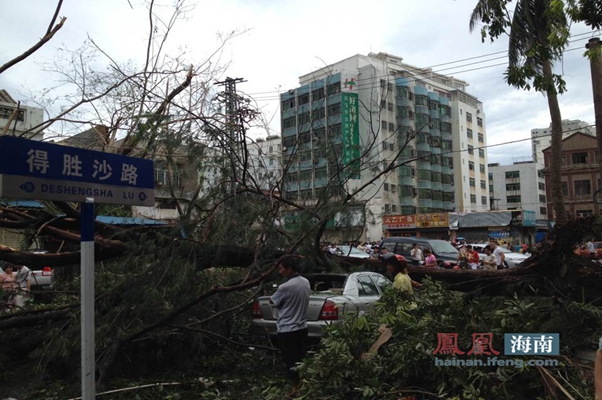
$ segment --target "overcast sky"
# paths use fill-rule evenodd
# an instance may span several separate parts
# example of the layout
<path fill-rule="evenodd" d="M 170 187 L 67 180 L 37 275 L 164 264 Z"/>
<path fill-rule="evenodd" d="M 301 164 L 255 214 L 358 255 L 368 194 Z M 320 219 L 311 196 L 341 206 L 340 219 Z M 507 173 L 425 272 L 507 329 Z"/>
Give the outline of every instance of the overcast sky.
<path fill-rule="evenodd" d="M 467 23 L 475 0 L 384 1 L 248 0 L 199 1 L 184 21 L 177 24 L 167 53 L 177 55 L 180 48 L 187 47 L 192 62 L 200 63 L 218 47 L 217 34 L 238 30 L 248 31 L 229 42 L 221 55 L 221 62 L 230 64 L 225 76 L 244 77 L 248 81 L 238 87 L 255 98 L 268 117 L 275 115 L 271 128 L 279 131 L 278 91 L 298 87 L 298 76 L 353 55 L 374 52 L 385 52 L 403 57 L 405 62 L 421 67 L 428 67 L 505 50 L 506 41 L 482 43 L 479 32 L 470 34 Z M 41 71 L 40 63 L 56 59 L 58 47 L 77 49 L 89 36 L 117 60 L 124 62 L 130 60 L 142 65 L 148 26 L 147 13 L 141 0 L 122 0 L 65 0 L 60 15 L 68 18 L 64 27 L 49 44 L 26 61 L 0 75 L 0 88 L 6 89 L 17 99 L 25 99 L 30 90 L 39 91 L 51 85 L 56 76 Z M 548 126 L 550 122 L 546 98 L 535 92 L 526 92 L 508 87 L 503 79 L 504 66 L 486 67 L 505 61 L 501 59 L 486 61 L 500 56 L 496 55 L 433 68 L 469 82 L 468 92 L 478 97 L 484 103 L 488 144 L 492 145 L 529 138 L 531 129 Z M 3 31 L 0 46 L 0 64 L 15 56 L 37 41 L 45 32 L 56 5 L 54 0 L 1 0 L 0 25 Z M 579 35 L 557 68 L 567 80 L 568 92 L 560 98 L 563 119 L 579 119 L 594 123 L 589 63 L 582 55 L 589 35 Z M 510 164 L 514 159 L 531 155 L 530 141 L 489 147 L 489 161 Z M 589 32 L 586 26 L 574 26 L 572 32 L 576 35 Z M 173 0 L 157 0 L 165 12 Z"/>

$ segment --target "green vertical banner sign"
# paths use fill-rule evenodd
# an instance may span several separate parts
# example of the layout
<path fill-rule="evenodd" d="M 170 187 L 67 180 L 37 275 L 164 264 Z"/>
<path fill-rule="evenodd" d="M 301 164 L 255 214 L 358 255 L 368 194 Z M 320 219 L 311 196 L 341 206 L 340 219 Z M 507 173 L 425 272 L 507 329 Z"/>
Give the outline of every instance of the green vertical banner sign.
<path fill-rule="evenodd" d="M 343 163 L 349 171 L 349 178 L 354 179 L 361 179 L 360 163 L 359 118 L 359 102 L 357 93 L 342 92 L 342 119 Z"/>

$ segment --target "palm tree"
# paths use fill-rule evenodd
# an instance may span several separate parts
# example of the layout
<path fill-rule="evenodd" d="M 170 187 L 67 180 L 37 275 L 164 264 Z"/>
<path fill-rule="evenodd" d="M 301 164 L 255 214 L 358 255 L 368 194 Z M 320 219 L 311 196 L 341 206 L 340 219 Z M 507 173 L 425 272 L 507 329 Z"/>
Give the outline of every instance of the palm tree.
<path fill-rule="evenodd" d="M 509 37 L 508 53 L 509 66 L 505 74 L 506 81 L 511 85 L 528 90 L 532 88 L 546 94 L 552 123 L 551 163 L 550 167 L 552 204 L 556 223 L 564 223 L 568 219 L 564 203 L 561 180 L 562 120 L 557 94 L 565 92 L 565 85 L 560 75 L 553 74 L 553 64 L 562 58 L 562 54 L 568 42 L 569 32 L 569 22 L 564 9 L 554 0 L 518 0 L 511 15 L 508 9 L 509 0 L 479 0 L 471 15 L 469 28 L 471 32 L 481 23 L 485 24 L 481 31 L 484 38 L 489 35 L 492 40 L 506 32 Z"/>

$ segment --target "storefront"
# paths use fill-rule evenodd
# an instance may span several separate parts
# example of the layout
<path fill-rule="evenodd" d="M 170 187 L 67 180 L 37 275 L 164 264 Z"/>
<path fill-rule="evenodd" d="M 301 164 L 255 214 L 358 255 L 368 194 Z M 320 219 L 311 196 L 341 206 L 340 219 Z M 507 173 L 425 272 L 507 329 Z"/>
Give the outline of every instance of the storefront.
<path fill-rule="evenodd" d="M 448 217 L 448 213 L 436 213 L 432 214 L 420 214 L 401 216 L 403 215 L 389 215 L 383 217 L 383 228 L 385 237 L 404 236 L 412 236 L 448 240 L 449 236 Z"/>
<path fill-rule="evenodd" d="M 416 236 L 416 220 L 414 215 L 389 215 L 383 217 L 383 230 L 385 233 L 384 237 L 407 236 Z"/>

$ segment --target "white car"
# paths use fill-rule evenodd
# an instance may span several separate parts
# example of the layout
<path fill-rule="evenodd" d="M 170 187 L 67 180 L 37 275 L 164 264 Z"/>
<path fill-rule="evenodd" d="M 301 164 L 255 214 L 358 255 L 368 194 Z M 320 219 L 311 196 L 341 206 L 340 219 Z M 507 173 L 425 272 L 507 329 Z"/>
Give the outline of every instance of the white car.
<path fill-rule="evenodd" d="M 357 258 L 370 258 L 369 254 L 354 247 L 347 246 L 345 245 L 341 245 L 343 246 L 338 246 L 338 251 L 337 249 L 336 255 L 352 257 Z"/>
<path fill-rule="evenodd" d="M 524 254 L 513 252 L 507 249 L 500 246 L 505 256 L 505 260 L 509 268 L 512 268 L 517 266 L 523 262 L 530 257 L 530 254 Z M 477 244 L 471 244 L 472 248 L 479 253 L 479 259 L 482 261 L 485 255 L 484 252 L 484 248 L 489 244 L 483 243 Z"/>

